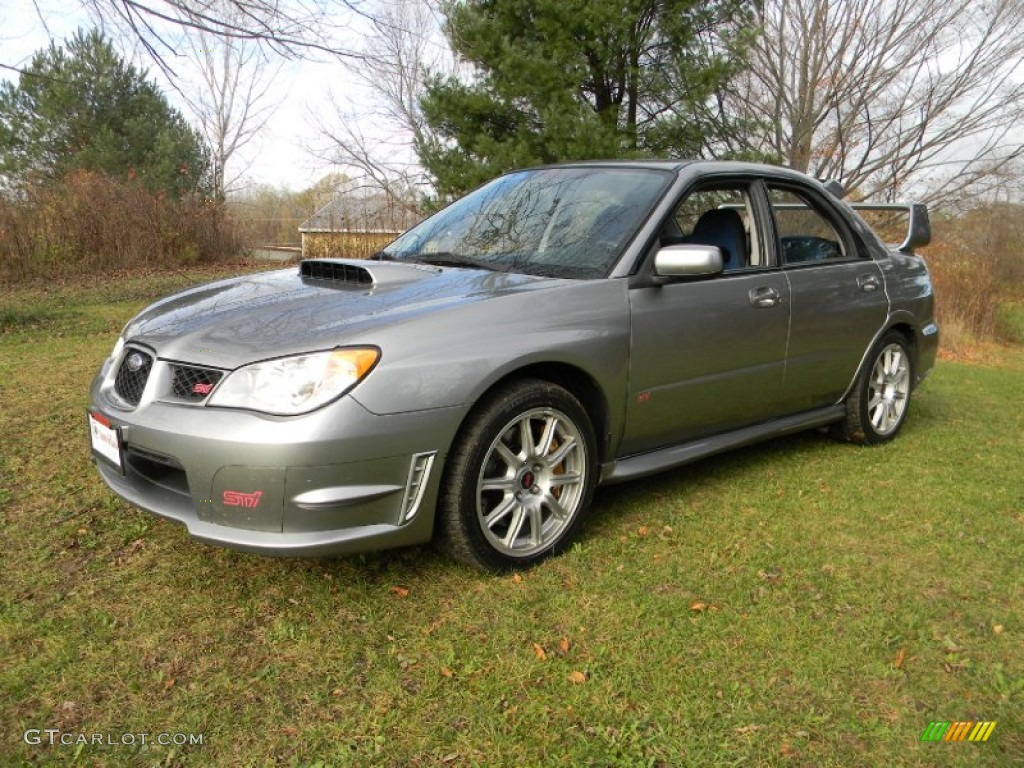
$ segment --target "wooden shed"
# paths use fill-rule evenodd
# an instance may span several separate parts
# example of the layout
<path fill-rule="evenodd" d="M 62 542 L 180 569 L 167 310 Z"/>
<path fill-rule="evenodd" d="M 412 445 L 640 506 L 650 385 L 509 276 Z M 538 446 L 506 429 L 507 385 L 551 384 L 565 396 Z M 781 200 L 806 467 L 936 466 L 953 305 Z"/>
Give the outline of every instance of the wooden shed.
<path fill-rule="evenodd" d="M 303 258 L 367 258 L 378 251 L 419 220 L 403 207 L 398 205 L 383 195 L 343 196 L 336 198 L 317 211 L 299 227 Z"/>

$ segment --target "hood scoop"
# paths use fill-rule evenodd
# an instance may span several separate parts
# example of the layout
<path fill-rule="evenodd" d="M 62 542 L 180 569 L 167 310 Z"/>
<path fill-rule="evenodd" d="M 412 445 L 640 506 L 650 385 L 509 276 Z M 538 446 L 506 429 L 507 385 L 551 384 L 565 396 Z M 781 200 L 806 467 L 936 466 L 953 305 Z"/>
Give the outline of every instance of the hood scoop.
<path fill-rule="evenodd" d="M 357 286 L 372 286 L 376 282 L 373 273 L 365 267 L 349 262 L 338 260 L 303 260 L 300 264 L 300 277 Z"/>

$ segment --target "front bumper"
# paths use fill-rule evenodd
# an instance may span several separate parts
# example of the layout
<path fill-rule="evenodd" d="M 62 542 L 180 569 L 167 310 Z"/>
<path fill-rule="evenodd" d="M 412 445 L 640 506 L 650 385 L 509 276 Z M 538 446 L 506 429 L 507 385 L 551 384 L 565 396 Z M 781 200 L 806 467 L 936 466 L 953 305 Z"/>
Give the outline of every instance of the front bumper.
<path fill-rule="evenodd" d="M 443 460 L 467 408 L 447 408 L 383 416 L 370 413 L 350 395 L 303 416 L 278 417 L 250 412 L 143 399 L 137 408 L 127 410 L 109 391 L 103 371 L 92 385 L 92 410 L 104 414 L 121 438 L 122 470 L 100 457 L 94 458 L 101 477 L 115 493 L 133 505 L 185 525 L 193 537 L 217 545 L 270 555 L 317 556 L 346 554 L 422 543 L 430 539 Z"/>

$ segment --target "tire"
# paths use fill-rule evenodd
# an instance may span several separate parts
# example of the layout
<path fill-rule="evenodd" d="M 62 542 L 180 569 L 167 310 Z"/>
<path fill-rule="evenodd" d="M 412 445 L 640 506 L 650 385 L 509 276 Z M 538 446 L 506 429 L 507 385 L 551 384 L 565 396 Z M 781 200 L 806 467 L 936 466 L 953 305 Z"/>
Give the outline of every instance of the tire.
<path fill-rule="evenodd" d="M 597 477 L 596 442 L 591 422 L 578 400 L 565 389 L 544 380 L 527 379 L 502 387 L 480 402 L 461 428 L 447 462 L 437 508 L 438 522 L 435 542 L 441 550 L 460 561 L 481 570 L 496 572 L 526 568 L 564 549 L 570 543 L 590 504 Z"/>
<path fill-rule="evenodd" d="M 859 444 L 875 444 L 890 440 L 898 433 L 906 418 L 909 409 L 913 378 L 913 360 L 906 337 L 898 331 L 889 331 L 875 345 L 846 402 L 846 418 L 832 427 L 832 434 L 840 439 Z"/>

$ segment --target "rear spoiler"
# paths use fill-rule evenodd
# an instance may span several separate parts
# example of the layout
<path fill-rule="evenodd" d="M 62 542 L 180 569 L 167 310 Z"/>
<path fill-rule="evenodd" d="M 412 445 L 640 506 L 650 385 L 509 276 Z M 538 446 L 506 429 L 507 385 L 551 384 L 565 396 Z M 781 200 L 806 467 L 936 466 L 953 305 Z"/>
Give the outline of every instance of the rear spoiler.
<path fill-rule="evenodd" d="M 909 216 L 907 235 L 902 243 L 898 246 L 898 250 L 912 253 L 915 248 L 923 247 L 929 244 L 931 240 L 931 230 L 927 204 L 919 203 L 893 204 L 847 203 L 855 210 L 892 211 L 906 211 Z M 845 196 L 846 190 L 842 183 L 835 179 L 819 179 L 828 193 L 841 201 Z"/>
<path fill-rule="evenodd" d="M 903 242 L 898 246 L 898 250 L 910 253 L 916 248 L 927 246 L 931 241 L 931 231 L 929 215 L 927 205 L 923 203 L 889 204 L 851 203 L 850 207 L 858 211 L 906 211 L 909 216 L 907 234 Z"/>

